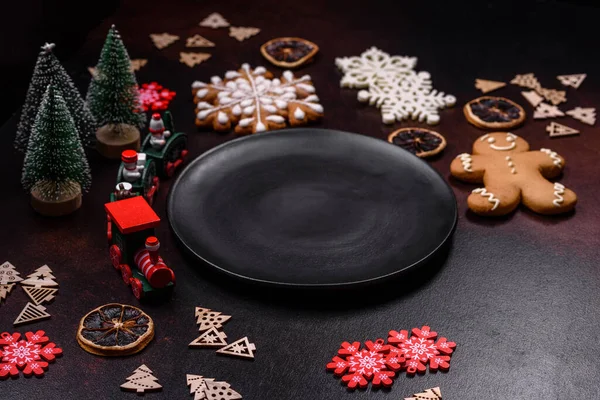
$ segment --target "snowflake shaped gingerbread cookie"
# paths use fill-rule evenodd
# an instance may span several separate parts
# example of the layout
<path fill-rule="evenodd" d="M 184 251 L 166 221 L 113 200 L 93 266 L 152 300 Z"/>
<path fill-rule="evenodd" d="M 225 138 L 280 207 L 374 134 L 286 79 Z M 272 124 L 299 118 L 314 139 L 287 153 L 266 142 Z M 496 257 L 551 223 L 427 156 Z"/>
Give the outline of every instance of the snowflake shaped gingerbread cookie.
<path fill-rule="evenodd" d="M 18 332 L 11 335 L 7 332 L 0 334 L 0 341 L 2 361 L 0 364 L 0 378 L 19 375 L 21 369 L 26 376 L 33 374 L 37 376 L 42 376 L 48 367 L 48 361 L 53 361 L 57 355 L 62 354 L 62 349 L 58 348 L 55 344 L 50 342 L 44 331 L 38 331 L 25 333 L 26 340 L 20 340 L 21 336 Z"/>
<path fill-rule="evenodd" d="M 381 109 L 383 123 L 390 124 L 410 118 L 424 121 L 430 124 L 435 124 L 439 122 L 439 109 L 452 106 L 456 103 L 456 97 L 436 91 L 432 87 L 431 75 L 427 72 L 415 72 L 417 57 L 392 56 L 372 46 L 359 56 L 336 58 L 336 65 L 344 74 L 341 81 L 341 87 L 364 89 L 358 92 L 358 101 L 367 102 Z"/>
<path fill-rule="evenodd" d="M 533 211 L 542 214 L 556 214 L 573 210 L 577 201 L 577 195 L 558 182 L 552 183 L 548 179 L 557 177 L 565 166 L 565 160 L 555 152 L 544 148 L 537 151 L 530 151 L 528 142 L 513 133 L 497 132 L 483 135 L 476 140 L 473 146 L 473 154 L 462 153 L 451 164 L 451 175 L 463 181 L 473 183 L 483 183 L 484 187 L 473 190 L 467 201 L 470 209 L 477 214 L 488 216 L 498 216 L 510 213 L 521 203 Z"/>
<path fill-rule="evenodd" d="M 235 125 L 235 133 L 246 134 L 284 128 L 287 122 L 292 126 L 300 126 L 320 119 L 323 115 L 323 109 L 309 75 L 297 77 L 290 71 L 284 71 L 280 80 L 274 77 L 263 67 L 252 68 L 244 63 L 239 71 L 228 71 L 223 79 L 217 76 L 212 76 L 210 84 L 197 81 L 192 84 L 192 91 L 196 105 L 196 125 L 200 127 L 211 127 L 216 131 L 230 131 Z"/>

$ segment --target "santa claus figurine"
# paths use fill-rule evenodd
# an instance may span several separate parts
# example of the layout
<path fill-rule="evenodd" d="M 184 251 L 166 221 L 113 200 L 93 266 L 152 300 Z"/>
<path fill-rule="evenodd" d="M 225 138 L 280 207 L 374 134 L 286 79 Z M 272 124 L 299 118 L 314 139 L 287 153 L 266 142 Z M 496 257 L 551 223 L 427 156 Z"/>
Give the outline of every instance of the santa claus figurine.
<path fill-rule="evenodd" d="M 144 167 L 143 165 L 138 165 L 138 153 L 134 150 L 126 150 L 122 152 L 121 159 L 124 164 L 124 167 L 122 173 L 123 179 L 128 182 L 134 182 L 141 178 L 142 171 Z"/>
<path fill-rule="evenodd" d="M 151 134 L 150 143 L 153 148 L 157 149 L 161 149 L 165 144 L 167 139 L 171 134 L 168 130 L 165 130 L 164 124 L 162 119 L 159 113 L 154 113 L 150 122 L 149 130 Z"/>

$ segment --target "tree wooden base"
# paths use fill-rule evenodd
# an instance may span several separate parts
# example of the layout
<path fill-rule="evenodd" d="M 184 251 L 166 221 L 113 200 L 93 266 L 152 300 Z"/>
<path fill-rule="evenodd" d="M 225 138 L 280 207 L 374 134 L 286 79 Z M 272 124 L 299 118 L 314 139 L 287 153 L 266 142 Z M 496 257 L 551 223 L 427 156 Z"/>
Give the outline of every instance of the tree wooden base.
<path fill-rule="evenodd" d="M 61 216 L 69 214 L 79 209 L 82 203 L 82 196 L 80 188 L 77 192 L 70 195 L 66 195 L 55 201 L 49 201 L 42 198 L 38 190 L 34 187 L 31 191 L 31 205 L 36 212 L 45 216 Z"/>
<path fill-rule="evenodd" d="M 127 150 L 132 150 L 139 151 L 140 147 L 140 132 L 135 126 L 124 124 L 109 124 L 99 128 L 96 133 L 97 142 L 96 147 L 99 153 L 105 157 L 113 159 L 120 159 L 122 151 Z"/>

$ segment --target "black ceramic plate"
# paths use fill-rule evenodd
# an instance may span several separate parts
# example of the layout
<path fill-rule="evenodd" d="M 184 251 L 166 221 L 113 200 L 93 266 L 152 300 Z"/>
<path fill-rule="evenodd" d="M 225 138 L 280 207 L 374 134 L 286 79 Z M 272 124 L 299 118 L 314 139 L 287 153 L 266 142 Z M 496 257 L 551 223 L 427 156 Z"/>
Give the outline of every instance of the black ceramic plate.
<path fill-rule="evenodd" d="M 454 195 L 441 176 L 423 161 L 403 150 L 382 140 L 338 131 L 303 128 L 256 134 L 226 143 L 196 158 L 181 174 L 169 193 L 168 214 L 172 229 L 178 238 L 191 253 L 214 268 L 245 280 L 281 285 L 310 287 L 323 286 L 355 285 L 391 277 L 404 270 L 417 267 L 434 254 L 451 236 L 457 219 L 457 210 Z"/>

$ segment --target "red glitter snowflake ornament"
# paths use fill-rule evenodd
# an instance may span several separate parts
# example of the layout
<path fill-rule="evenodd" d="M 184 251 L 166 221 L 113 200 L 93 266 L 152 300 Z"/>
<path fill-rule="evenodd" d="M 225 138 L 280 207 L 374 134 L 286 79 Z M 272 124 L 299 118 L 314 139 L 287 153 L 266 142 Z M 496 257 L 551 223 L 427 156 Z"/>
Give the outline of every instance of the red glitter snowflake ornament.
<path fill-rule="evenodd" d="M 176 94 L 176 92 L 168 90 L 156 82 L 142 84 L 139 89 L 141 107 L 144 112 L 150 110 L 155 111 L 167 109 L 169 104 Z"/>
<path fill-rule="evenodd" d="M 431 331 L 429 326 L 423 326 L 421 329 L 417 328 L 412 329 L 412 336 L 409 337 L 407 330 L 397 331 L 390 331 L 388 341 L 392 345 L 396 345 L 405 358 L 405 362 L 403 366 L 406 370 L 408 375 L 413 375 L 416 373 L 425 373 L 428 365 L 430 372 L 435 372 L 439 369 L 446 372 L 450 367 L 450 356 L 453 352 L 456 346 L 455 342 L 448 342 L 445 337 L 440 337 L 436 343 L 437 332 Z"/>
<path fill-rule="evenodd" d="M 361 348 L 360 342 L 351 343 L 347 342 L 342 343 L 341 347 L 338 351 L 338 356 L 333 357 L 332 361 L 327 366 L 327 370 L 333 371 L 336 376 L 342 376 L 342 382 L 350 389 L 355 389 L 356 387 L 365 388 L 368 386 L 368 381 L 372 381 L 373 386 L 383 386 L 388 387 L 392 385 L 395 372 L 401 369 L 405 360 L 398 352 L 390 352 L 390 345 L 386 345 L 384 339 L 378 339 L 374 342 L 370 341 L 365 342 L 365 348 Z"/>
<path fill-rule="evenodd" d="M 39 377 L 44 375 L 45 370 L 48 368 L 48 361 L 53 361 L 57 355 L 62 354 L 62 349 L 58 348 L 55 344 L 49 342 L 49 338 L 45 336 L 45 332 L 40 330 L 36 332 L 27 332 L 25 335 L 27 340 L 18 340 L 22 337 L 20 333 L 13 333 L 12 335 L 7 332 L 0 334 L 0 346 L 2 346 L 1 354 L 2 358 L 0 365 L 0 378 L 14 377 L 18 375 L 21 369 L 26 376 L 33 374 Z"/>

